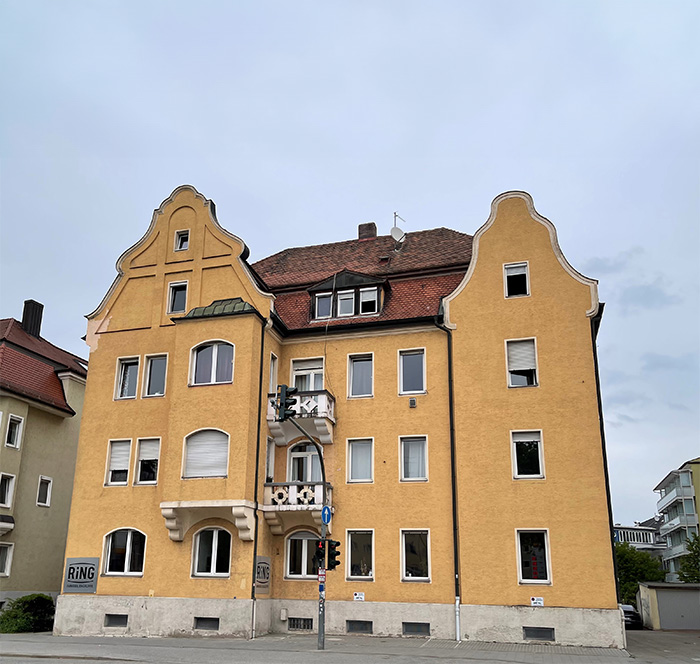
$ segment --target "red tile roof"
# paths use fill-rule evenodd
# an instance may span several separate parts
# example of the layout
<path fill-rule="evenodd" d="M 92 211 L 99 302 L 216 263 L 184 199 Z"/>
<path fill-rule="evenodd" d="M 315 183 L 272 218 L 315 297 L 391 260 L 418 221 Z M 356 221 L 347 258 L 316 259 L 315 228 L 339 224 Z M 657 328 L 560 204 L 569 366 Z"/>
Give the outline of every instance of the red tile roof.
<path fill-rule="evenodd" d="M 391 236 L 381 236 L 374 238 L 287 249 L 254 263 L 253 268 L 272 290 L 313 285 L 344 269 L 368 275 L 387 277 L 413 273 L 443 271 L 467 266 L 471 258 L 472 236 L 445 228 L 437 229 L 407 233 L 397 252 L 396 243 Z"/>
<path fill-rule="evenodd" d="M 68 370 L 82 377 L 87 376 L 87 371 L 80 362 L 87 363 L 76 356 L 55 346 L 41 337 L 34 337 L 23 330 L 19 321 L 10 318 L 0 320 L 0 388 L 40 402 L 71 414 L 75 413 L 66 400 L 61 380 L 58 376 L 59 372 Z"/>

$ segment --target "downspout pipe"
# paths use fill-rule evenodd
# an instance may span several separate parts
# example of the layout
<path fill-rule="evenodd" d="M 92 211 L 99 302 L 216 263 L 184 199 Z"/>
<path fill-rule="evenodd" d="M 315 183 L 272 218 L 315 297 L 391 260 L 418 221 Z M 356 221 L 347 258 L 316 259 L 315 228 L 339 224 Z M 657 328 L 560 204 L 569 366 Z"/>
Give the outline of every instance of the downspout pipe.
<path fill-rule="evenodd" d="M 252 576 L 251 593 L 252 606 L 251 625 L 251 639 L 255 639 L 256 635 L 256 590 L 257 568 L 257 559 L 259 528 L 259 504 L 258 500 L 259 496 L 259 475 L 261 440 L 262 416 L 262 405 L 263 399 L 262 395 L 263 379 L 265 333 L 266 327 L 272 322 L 263 318 L 261 321 L 261 332 L 259 366 L 258 404 L 257 413 L 257 430 L 255 464 L 254 499 L 254 530 Z"/>
<path fill-rule="evenodd" d="M 455 625 L 456 641 L 461 643 L 461 618 L 460 613 L 461 591 L 458 507 L 456 467 L 456 447 L 455 424 L 454 389 L 453 348 L 452 330 L 442 324 L 440 316 L 436 316 L 434 320 L 436 327 L 447 333 L 448 382 L 450 437 L 451 487 L 453 534 L 454 579 L 455 587 Z"/>

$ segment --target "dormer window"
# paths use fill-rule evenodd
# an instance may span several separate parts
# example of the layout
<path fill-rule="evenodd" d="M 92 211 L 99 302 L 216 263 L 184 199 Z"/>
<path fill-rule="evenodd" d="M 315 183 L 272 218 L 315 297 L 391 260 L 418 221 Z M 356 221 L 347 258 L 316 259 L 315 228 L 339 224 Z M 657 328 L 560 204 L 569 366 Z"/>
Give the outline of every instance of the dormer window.
<path fill-rule="evenodd" d="M 174 251 L 183 251 L 189 249 L 189 230 L 182 230 L 176 231 L 175 238 L 175 244 Z"/>
<path fill-rule="evenodd" d="M 332 313 L 332 293 L 324 293 L 316 296 L 315 313 L 315 318 L 319 319 L 322 318 L 330 318 Z"/>
<path fill-rule="evenodd" d="M 378 310 L 378 292 L 376 287 L 372 288 L 368 288 L 360 289 L 360 314 L 375 314 Z"/>
<path fill-rule="evenodd" d="M 344 292 L 338 293 L 337 300 L 338 304 L 337 309 L 337 315 L 340 317 L 353 316 L 355 313 L 355 291 L 346 291 Z"/>
<path fill-rule="evenodd" d="M 326 319 L 339 319 L 363 316 L 370 316 L 378 314 L 381 308 L 380 295 L 380 290 L 388 289 L 388 285 L 385 281 L 374 276 L 366 275 L 345 270 L 308 289 L 312 299 L 311 316 L 313 320 Z"/>

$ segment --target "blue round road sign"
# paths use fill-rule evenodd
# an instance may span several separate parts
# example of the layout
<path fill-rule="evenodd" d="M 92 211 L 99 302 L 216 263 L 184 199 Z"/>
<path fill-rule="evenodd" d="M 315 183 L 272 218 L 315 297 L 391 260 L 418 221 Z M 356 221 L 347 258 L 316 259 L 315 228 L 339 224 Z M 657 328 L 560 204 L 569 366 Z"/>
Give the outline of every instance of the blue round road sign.
<path fill-rule="evenodd" d="M 330 523 L 331 519 L 331 512 L 330 507 L 326 506 L 324 506 L 322 510 L 322 520 L 323 524 L 327 525 Z"/>

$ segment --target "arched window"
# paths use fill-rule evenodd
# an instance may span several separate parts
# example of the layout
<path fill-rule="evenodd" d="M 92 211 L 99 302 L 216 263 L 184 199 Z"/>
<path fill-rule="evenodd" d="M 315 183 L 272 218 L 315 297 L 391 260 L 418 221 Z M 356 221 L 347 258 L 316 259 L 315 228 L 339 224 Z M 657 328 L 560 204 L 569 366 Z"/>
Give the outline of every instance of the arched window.
<path fill-rule="evenodd" d="M 107 536 L 105 546 L 105 574 L 114 575 L 142 575 L 144 567 L 145 547 L 146 537 L 142 532 L 132 529 L 120 529 L 112 532 Z"/>
<path fill-rule="evenodd" d="M 287 541 L 286 573 L 288 577 L 295 578 L 305 578 L 314 579 L 317 577 L 318 565 L 315 559 L 315 552 L 317 544 L 320 539 L 318 535 L 311 532 L 301 531 L 290 535 Z"/>
<path fill-rule="evenodd" d="M 185 460 L 183 474 L 183 478 L 216 477 L 226 477 L 228 469 L 228 459 L 229 437 L 226 433 L 213 429 L 204 429 L 191 434 L 185 439 Z"/>
<path fill-rule="evenodd" d="M 229 531 L 219 528 L 206 528 L 196 533 L 194 540 L 193 576 L 228 576 L 230 572 L 231 544 L 232 539 Z"/>
<path fill-rule="evenodd" d="M 289 452 L 288 473 L 288 481 L 311 482 L 321 482 L 322 479 L 320 463 L 317 450 L 313 445 L 306 443 L 301 443 L 292 447 Z"/>
<path fill-rule="evenodd" d="M 233 373 L 234 345 L 221 341 L 205 342 L 192 350 L 192 384 L 198 385 L 209 384 L 232 383 Z"/>

